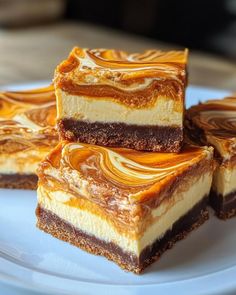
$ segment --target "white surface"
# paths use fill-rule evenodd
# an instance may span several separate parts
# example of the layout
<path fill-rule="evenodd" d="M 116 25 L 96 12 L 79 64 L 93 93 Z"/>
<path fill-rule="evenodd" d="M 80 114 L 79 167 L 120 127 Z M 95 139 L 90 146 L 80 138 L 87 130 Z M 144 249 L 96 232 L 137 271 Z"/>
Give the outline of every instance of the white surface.
<path fill-rule="evenodd" d="M 204 225 L 194 232 L 185 240 L 177 243 L 174 248 L 163 255 L 160 261 L 149 267 L 143 275 L 139 276 L 124 272 L 119 267 L 103 258 L 88 254 L 70 245 L 55 239 L 35 228 L 36 219 L 34 212 L 36 205 L 36 192 L 13 190 L 0 190 L 0 281 L 30 290 L 42 291 L 53 294 L 93 294 L 104 295 L 108 294 L 137 295 L 146 293 L 150 295 L 155 294 L 236 294 L 236 217 L 226 222 L 218 220 L 213 216 Z M 203 98 L 217 98 L 227 94 L 226 91 L 213 90 L 196 87 L 189 87 L 187 97 L 187 106 L 194 103 Z M 0 294 L 32 294 L 21 290 L 0 285 Z"/>

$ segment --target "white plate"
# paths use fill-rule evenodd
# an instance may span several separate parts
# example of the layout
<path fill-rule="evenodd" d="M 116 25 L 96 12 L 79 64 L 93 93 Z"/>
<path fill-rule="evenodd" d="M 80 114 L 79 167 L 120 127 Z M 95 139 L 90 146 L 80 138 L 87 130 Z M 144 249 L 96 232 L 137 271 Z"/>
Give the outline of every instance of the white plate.
<path fill-rule="evenodd" d="M 56 239 L 38 230 L 35 226 L 36 219 L 34 212 L 36 205 L 36 193 L 31 191 L 9 190 L 0 190 L 0 280 L 11 284 L 34 290 L 47 292 L 55 294 L 96 294 L 100 295 L 111 294 L 115 295 L 138 294 L 182 294 L 227 294 L 231 292 L 236 293 L 236 217 L 226 222 L 218 220 L 212 215 L 209 221 L 197 230 L 190 234 L 188 238 L 176 244 L 172 250 L 166 252 L 159 261 L 148 268 L 144 274 L 139 276 L 124 272 L 119 267 L 103 258 L 88 254 L 77 248 Z M 215 98 L 227 95 L 227 91 L 214 90 L 195 87 L 189 87 L 187 94 L 187 106 L 207 98 Z M 34 83 L 19 88 L 34 87 Z"/>

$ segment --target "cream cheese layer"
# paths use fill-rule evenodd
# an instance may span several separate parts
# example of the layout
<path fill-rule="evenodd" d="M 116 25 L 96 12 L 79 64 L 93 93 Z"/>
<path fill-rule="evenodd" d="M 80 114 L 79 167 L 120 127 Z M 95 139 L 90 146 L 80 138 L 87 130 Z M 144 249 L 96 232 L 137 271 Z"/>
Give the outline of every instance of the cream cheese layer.
<path fill-rule="evenodd" d="M 39 164 L 46 156 L 50 151 L 52 149 L 48 148 L 43 148 L 45 149 L 33 149 L 26 151 L 26 150 L 6 155 L 7 154 L 0 154 L 0 174 L 36 174 L 37 169 Z"/>
<path fill-rule="evenodd" d="M 57 116 L 58 120 L 65 118 L 71 118 L 92 123 L 96 122 L 109 123 L 121 123 L 138 125 L 163 126 L 178 126 L 182 127 L 183 117 L 183 104 L 175 101 L 171 98 L 159 97 L 155 104 L 150 107 L 141 109 L 135 108 L 137 109 L 130 108 L 124 105 L 117 103 L 111 99 L 105 98 L 97 99 L 93 99 L 89 97 L 72 95 L 65 93 L 59 89 L 56 91 L 58 103 L 57 107 L 58 111 Z"/>
<path fill-rule="evenodd" d="M 223 196 L 224 197 L 231 193 L 236 191 L 236 165 L 230 165 L 230 163 L 226 164 L 227 165 L 221 164 L 223 165 L 218 166 L 214 173 L 212 188 L 218 194 Z"/>

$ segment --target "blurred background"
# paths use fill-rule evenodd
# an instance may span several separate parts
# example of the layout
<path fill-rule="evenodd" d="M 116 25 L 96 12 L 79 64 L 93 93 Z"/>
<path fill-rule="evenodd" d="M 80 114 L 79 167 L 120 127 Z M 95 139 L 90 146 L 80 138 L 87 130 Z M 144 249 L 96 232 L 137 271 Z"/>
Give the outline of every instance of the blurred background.
<path fill-rule="evenodd" d="M 101 0 L 97 1 L 67 0 L 0 0 L 0 85 L 38 80 L 52 79 L 54 68 L 60 60 L 66 57 L 73 46 L 78 45 L 88 47 L 104 47 L 124 49 L 131 51 L 138 51 L 148 48 L 173 49 L 188 47 L 191 51 L 190 62 L 190 82 L 194 84 L 228 89 L 236 92 L 236 0 L 123 0 L 117 1 Z"/>

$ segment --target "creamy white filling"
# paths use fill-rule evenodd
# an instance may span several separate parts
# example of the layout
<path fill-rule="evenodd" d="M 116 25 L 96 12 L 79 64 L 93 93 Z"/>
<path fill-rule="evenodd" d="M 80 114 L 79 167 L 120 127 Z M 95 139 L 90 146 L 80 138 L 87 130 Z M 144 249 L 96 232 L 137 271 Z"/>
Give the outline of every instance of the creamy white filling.
<path fill-rule="evenodd" d="M 152 215 L 157 218 L 156 222 L 151 225 L 147 230 L 142 238 L 140 242 L 140 249 L 142 250 L 146 246 L 153 242 L 158 238 L 160 238 L 164 235 L 167 230 L 172 228 L 172 226 L 180 217 L 184 215 L 194 207 L 201 199 L 209 194 L 212 182 L 212 173 L 202 175 L 198 180 L 192 180 L 191 182 L 193 183 L 188 190 L 184 192 L 180 191 L 180 193 L 176 192 L 174 195 L 174 200 L 175 205 L 173 205 L 168 211 L 165 203 L 157 208 L 158 209 L 153 210 Z"/>
<path fill-rule="evenodd" d="M 223 197 L 230 193 L 234 191 L 236 191 L 236 166 L 230 167 L 229 165 L 229 167 L 222 165 L 215 170 L 213 178 L 213 185 L 212 183 L 213 190 L 219 194 L 221 194 Z"/>
<path fill-rule="evenodd" d="M 38 168 L 38 164 L 45 158 L 49 151 L 49 150 L 40 151 L 34 150 L 30 150 L 26 151 L 23 151 L 6 155 L 7 154 L 4 154 L 0 155 L 0 174 L 36 174 L 36 169 Z"/>
<path fill-rule="evenodd" d="M 69 95 L 58 89 L 56 92 L 58 102 L 57 107 L 57 115 L 58 119 L 67 118 L 73 118 L 77 120 L 83 120 L 91 122 L 118 123 L 122 123 L 140 125 L 177 126 L 182 127 L 183 115 L 183 107 L 181 102 L 176 102 L 170 98 L 159 97 L 155 105 L 149 108 L 137 109 L 133 109 L 126 106 L 107 99 L 95 99 L 82 96 Z"/>
<path fill-rule="evenodd" d="M 70 200 L 74 196 L 62 191 L 55 191 L 57 192 L 48 191 L 40 185 L 38 189 L 38 201 L 39 205 L 55 214 L 64 220 L 68 222 L 77 228 L 87 233 L 107 242 L 113 242 L 123 249 L 124 251 L 133 253 L 138 256 L 144 248 L 163 236 L 167 230 L 171 229 L 172 225 L 182 216 L 186 214 L 196 204 L 205 196 L 208 195 L 211 186 L 212 176 L 210 172 L 195 179 L 191 179 L 191 184 L 187 191 L 180 190 L 177 189 L 174 194 L 173 206 L 169 208 L 169 203 L 165 202 L 160 206 L 152 211 L 152 214 L 155 220 L 142 236 L 140 239 L 132 239 L 124 233 L 120 233 L 106 220 L 88 211 L 67 205 L 66 202 Z"/>

